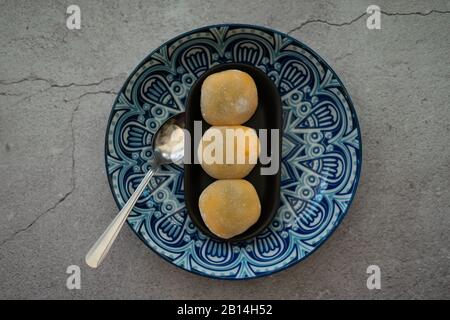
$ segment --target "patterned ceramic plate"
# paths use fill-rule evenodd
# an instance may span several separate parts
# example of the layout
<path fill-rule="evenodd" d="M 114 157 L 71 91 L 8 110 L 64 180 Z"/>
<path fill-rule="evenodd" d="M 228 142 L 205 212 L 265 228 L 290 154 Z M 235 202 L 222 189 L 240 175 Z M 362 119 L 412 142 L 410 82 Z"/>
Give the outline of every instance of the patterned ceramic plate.
<path fill-rule="evenodd" d="M 202 234 L 191 222 L 185 208 L 182 166 L 172 165 L 163 167 L 152 180 L 150 189 L 143 194 L 127 222 L 143 242 L 172 264 L 197 274 L 226 279 L 246 279 L 268 275 L 293 265 L 309 256 L 327 239 L 343 219 L 355 194 L 361 167 L 361 143 L 358 122 L 351 100 L 341 81 L 327 63 L 304 44 L 280 32 L 261 27 L 246 25 L 214 25 L 191 31 L 168 41 L 150 54 L 134 71 L 125 83 L 115 102 L 109 119 L 106 136 L 106 167 L 112 193 L 119 207 L 123 206 L 149 167 L 149 161 L 152 157 L 151 142 L 156 129 L 170 116 L 183 111 L 189 89 L 199 76 L 214 65 L 227 62 L 235 62 L 252 64 L 267 73 L 277 86 L 282 98 L 284 129 L 282 147 L 281 204 L 276 216 L 268 228 L 255 238 L 239 244 L 216 241 Z"/>

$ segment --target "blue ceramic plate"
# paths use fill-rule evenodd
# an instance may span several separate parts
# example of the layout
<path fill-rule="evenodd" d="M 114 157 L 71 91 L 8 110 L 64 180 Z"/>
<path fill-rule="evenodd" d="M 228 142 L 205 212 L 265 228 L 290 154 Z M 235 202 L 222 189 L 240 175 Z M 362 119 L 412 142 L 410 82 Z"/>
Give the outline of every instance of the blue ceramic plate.
<path fill-rule="evenodd" d="M 281 175 L 281 205 L 271 225 L 255 238 L 239 244 L 216 241 L 201 233 L 190 220 L 185 207 L 182 166 L 172 165 L 163 167 L 150 182 L 151 188 L 142 195 L 128 220 L 130 226 L 143 242 L 172 264 L 197 274 L 224 279 L 247 279 L 268 275 L 293 265 L 309 256 L 329 237 L 343 219 L 354 197 L 361 169 L 361 140 L 357 117 L 350 98 L 342 83 L 328 64 L 306 45 L 280 32 L 256 26 L 232 24 L 208 26 L 185 33 L 165 43 L 150 54 L 133 72 L 125 83 L 114 103 L 107 127 L 105 160 L 110 187 L 119 208 L 123 206 L 149 168 L 149 161 L 152 157 L 151 143 L 154 133 L 164 121 L 172 115 L 184 111 L 184 104 L 190 88 L 199 76 L 211 67 L 224 62 L 248 63 L 261 69 L 274 81 L 282 97 L 283 111 L 283 127 Z"/>

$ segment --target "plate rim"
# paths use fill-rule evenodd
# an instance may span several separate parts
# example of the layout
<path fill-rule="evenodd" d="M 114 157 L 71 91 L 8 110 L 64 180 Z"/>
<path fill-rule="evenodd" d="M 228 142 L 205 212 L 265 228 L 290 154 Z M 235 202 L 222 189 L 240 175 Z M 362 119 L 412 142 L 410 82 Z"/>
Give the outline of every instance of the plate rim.
<path fill-rule="evenodd" d="M 149 248 L 158 256 L 171 265 L 186 272 L 207 278 L 212 279 L 234 281 L 239 281 L 252 280 L 276 274 L 292 267 L 305 260 L 320 249 L 325 242 L 331 237 L 347 215 L 357 193 L 360 180 L 363 161 L 362 154 L 362 138 L 360 126 L 357 114 L 352 100 L 344 83 L 331 66 L 315 51 L 302 41 L 297 39 L 286 33 L 269 27 L 254 24 L 232 23 L 222 23 L 216 24 L 204 25 L 179 34 L 167 40 L 144 56 L 137 65 L 128 75 L 117 94 L 112 104 L 106 127 L 105 135 L 104 162 L 106 174 L 110 191 L 118 209 L 123 209 L 115 196 L 111 177 L 108 173 L 108 163 L 107 159 L 108 151 L 108 137 L 113 115 L 113 109 L 119 99 L 120 95 L 124 90 L 134 74 L 145 63 L 147 59 L 161 48 L 171 42 L 175 42 L 180 39 L 193 33 L 203 30 L 214 28 L 227 27 L 246 28 L 260 30 L 277 34 L 294 42 L 298 42 L 311 52 L 312 54 L 332 72 L 341 86 L 345 97 L 348 102 L 352 117 L 354 120 L 359 139 L 356 161 L 358 165 L 355 174 L 355 180 L 351 197 L 345 210 L 336 224 L 330 232 L 322 238 L 313 251 L 308 252 L 300 259 L 274 270 L 248 277 L 242 278 L 229 278 L 207 274 L 194 269 L 188 270 L 180 266 L 175 264 L 165 256 L 161 254 L 149 245 L 142 235 L 133 228 L 128 219 L 126 220 L 127 224 L 135 235 Z"/>

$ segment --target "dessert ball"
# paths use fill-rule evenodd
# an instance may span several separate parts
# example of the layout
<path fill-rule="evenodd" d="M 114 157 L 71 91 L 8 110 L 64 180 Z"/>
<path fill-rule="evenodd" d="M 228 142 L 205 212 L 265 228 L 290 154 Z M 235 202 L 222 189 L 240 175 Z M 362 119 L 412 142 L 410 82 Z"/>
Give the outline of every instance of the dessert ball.
<path fill-rule="evenodd" d="M 237 125 L 242 124 L 249 120 L 255 112 L 258 104 L 258 97 L 256 85 L 251 76 L 244 72 L 237 70 L 227 70 L 212 74 L 205 79 L 202 85 L 201 92 L 201 100 L 200 102 L 202 115 L 205 121 L 212 125 L 218 126 L 223 125 Z"/>
<path fill-rule="evenodd" d="M 207 174 L 216 179 L 238 179 L 243 178 L 249 174 L 256 164 L 259 154 L 260 149 L 258 136 L 253 128 L 242 126 L 212 126 L 204 133 L 197 150 L 198 158 L 203 169 Z"/>
<path fill-rule="evenodd" d="M 203 190 L 199 198 L 199 207 L 202 218 L 209 230 L 218 236 L 224 239 L 229 239 L 244 232 L 256 222 L 260 216 L 261 207 L 258 195 L 252 184 L 245 180 L 239 179 L 230 179 L 228 180 L 218 180 L 213 183 Z"/>

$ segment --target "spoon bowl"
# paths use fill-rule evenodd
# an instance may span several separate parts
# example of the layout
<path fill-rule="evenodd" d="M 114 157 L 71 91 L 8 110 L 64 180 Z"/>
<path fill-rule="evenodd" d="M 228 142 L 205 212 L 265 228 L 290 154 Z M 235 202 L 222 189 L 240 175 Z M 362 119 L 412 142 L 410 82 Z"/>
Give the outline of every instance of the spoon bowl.
<path fill-rule="evenodd" d="M 184 139 L 185 117 L 185 113 L 182 112 L 171 117 L 160 127 L 155 135 L 153 142 L 154 159 L 154 163 L 159 164 L 178 163 L 184 158 Z"/>

